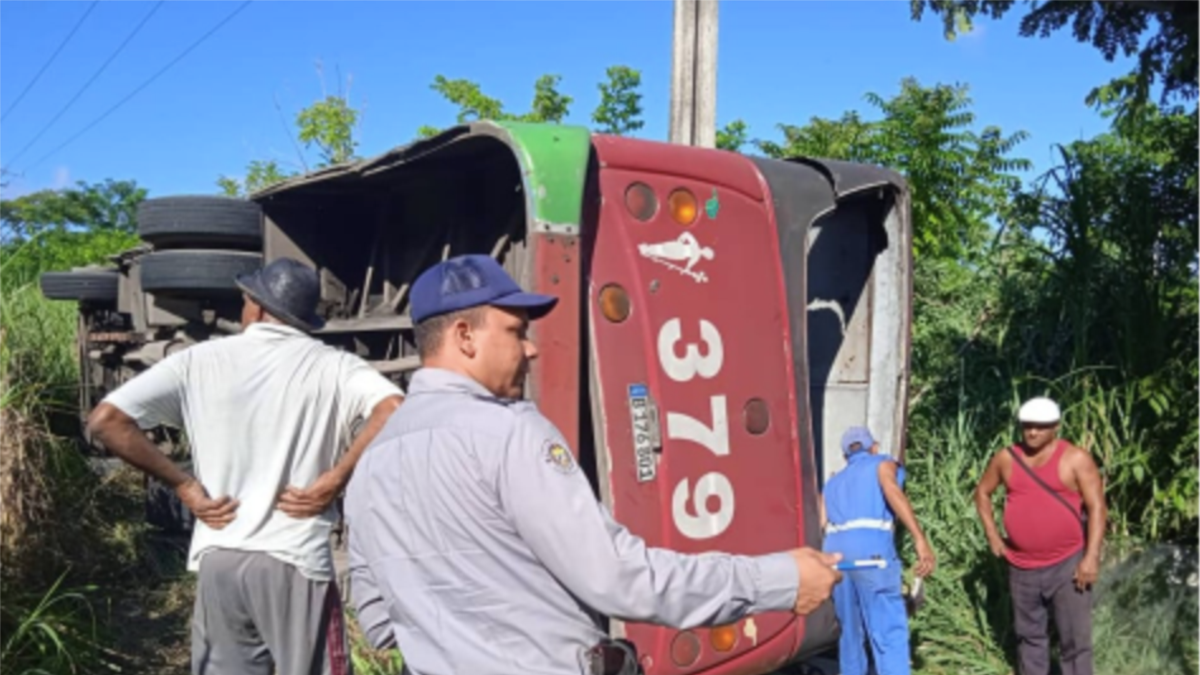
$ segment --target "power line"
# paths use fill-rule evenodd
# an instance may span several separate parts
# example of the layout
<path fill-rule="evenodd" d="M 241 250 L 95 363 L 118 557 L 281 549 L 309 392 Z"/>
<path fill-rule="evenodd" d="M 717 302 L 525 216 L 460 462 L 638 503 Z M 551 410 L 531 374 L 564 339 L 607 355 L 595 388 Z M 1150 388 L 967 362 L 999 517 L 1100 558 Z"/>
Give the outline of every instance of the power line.
<path fill-rule="evenodd" d="M 54 125 L 89 88 L 141 30 L 166 0 L 159 0 L 142 20 L 100 67 L 84 84 L 76 93 L 40 131 L 14 156 L 9 161 L 10 165 L 14 163 L 22 156 Z"/>
<path fill-rule="evenodd" d="M 30 165 L 25 171 L 31 171 L 47 159 L 66 147 L 93 128 L 151 84 L 205 41 L 247 7 L 254 0 L 245 0 L 235 10 L 189 46 L 175 58 L 127 95 L 78 132 Z"/>
<path fill-rule="evenodd" d="M 74 26 L 37 73 L 21 92 L 11 106 L 0 115 L 0 121 L 7 117 L 19 104 L 61 52 L 70 41 L 86 19 L 99 3 L 99 0 L 94 0 L 88 7 Z"/>

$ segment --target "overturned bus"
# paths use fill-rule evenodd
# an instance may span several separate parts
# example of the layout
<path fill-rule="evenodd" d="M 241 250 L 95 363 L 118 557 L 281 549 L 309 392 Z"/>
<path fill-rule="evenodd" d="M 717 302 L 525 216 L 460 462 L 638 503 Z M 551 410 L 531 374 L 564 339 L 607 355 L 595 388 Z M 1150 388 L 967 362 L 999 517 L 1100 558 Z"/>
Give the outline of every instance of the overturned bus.
<path fill-rule="evenodd" d="M 622 522 L 651 545 L 689 552 L 758 554 L 821 543 L 818 511 L 819 487 L 843 460 L 836 439 L 847 425 L 868 423 L 886 448 L 898 454 L 904 443 L 910 326 L 911 275 L 909 194 L 899 175 L 877 167 L 807 158 L 781 160 L 597 134 L 572 126 L 478 121 L 366 160 L 293 177 L 242 200 L 214 197 L 166 197 L 142 203 L 138 225 L 144 245 L 115 258 L 116 269 L 48 273 L 41 281 L 46 296 L 80 301 L 81 408 L 84 415 L 110 390 L 175 350 L 238 330 L 240 296 L 231 278 L 280 256 L 296 257 L 319 270 L 322 312 L 328 321 L 317 337 L 358 354 L 403 386 L 418 364 L 408 309 L 410 283 L 429 265 L 460 253 L 490 253 L 527 289 L 561 297 L 558 309 L 532 327 L 542 355 L 533 366 L 526 392 L 567 436 L 597 495 Z M 610 631 L 635 642 L 648 674 L 724 675 L 771 672 L 835 644 L 837 622 L 829 604 L 806 618 L 783 613 L 752 616 L 730 626 L 685 631 L 613 621 Z"/>

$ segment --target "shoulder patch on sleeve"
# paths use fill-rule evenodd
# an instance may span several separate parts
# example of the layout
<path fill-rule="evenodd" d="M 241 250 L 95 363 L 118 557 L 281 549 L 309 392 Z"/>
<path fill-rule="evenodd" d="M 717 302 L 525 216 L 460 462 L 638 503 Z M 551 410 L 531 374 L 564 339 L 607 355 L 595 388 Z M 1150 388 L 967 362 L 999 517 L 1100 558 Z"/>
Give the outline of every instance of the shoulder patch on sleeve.
<path fill-rule="evenodd" d="M 551 440 L 547 439 L 543 444 L 542 454 L 543 460 L 549 464 L 556 470 L 564 474 L 570 474 L 577 470 L 578 466 L 571 452 L 564 444 L 557 440 Z"/>

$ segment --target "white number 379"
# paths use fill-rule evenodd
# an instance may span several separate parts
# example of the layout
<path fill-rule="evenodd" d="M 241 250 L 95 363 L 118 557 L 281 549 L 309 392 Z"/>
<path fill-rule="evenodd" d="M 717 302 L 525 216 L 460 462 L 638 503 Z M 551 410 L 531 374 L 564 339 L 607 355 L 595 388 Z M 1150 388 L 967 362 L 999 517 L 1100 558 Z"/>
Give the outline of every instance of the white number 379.
<path fill-rule="evenodd" d="M 735 503 L 732 482 L 720 471 L 711 471 L 696 479 L 694 485 L 685 477 L 676 484 L 672 497 L 672 519 L 679 532 L 688 538 L 700 540 L 719 536 L 733 522 Z M 681 357 L 677 346 L 682 340 L 681 320 L 676 317 L 666 321 L 659 330 L 657 342 L 657 356 L 663 371 L 675 382 L 686 383 L 698 376 L 704 379 L 712 379 L 720 373 L 725 358 L 721 334 L 711 322 L 701 319 L 698 326 L 704 349 L 694 343 L 684 343 Z M 721 457 L 730 455 L 726 397 L 723 393 L 710 396 L 710 425 L 682 412 L 667 411 L 667 438 L 678 441 L 690 441 Z M 715 510 L 711 508 L 714 499 L 717 503 Z"/>

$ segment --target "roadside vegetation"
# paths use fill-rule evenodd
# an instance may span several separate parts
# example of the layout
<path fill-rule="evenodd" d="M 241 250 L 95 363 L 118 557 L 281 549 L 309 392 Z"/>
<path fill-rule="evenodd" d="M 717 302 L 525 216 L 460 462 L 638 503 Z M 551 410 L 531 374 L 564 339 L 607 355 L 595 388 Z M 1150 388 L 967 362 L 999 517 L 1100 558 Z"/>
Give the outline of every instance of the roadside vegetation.
<path fill-rule="evenodd" d="M 1020 8 L 1020 33 L 1035 40 L 1071 23 L 1076 39 L 1097 47 L 1097 58 L 1137 54 L 1137 68 L 1126 77 L 1098 85 L 1087 101 L 1113 122 L 1106 134 L 1057 146 L 1057 164 L 1035 180 L 1025 180 L 1027 135 L 975 117 L 968 87 L 904 81 L 894 91 L 867 93 L 863 106 L 838 118 L 779 125 L 771 139 L 756 139 L 741 120 L 722 127 L 718 141 L 724 149 L 778 157 L 805 154 L 880 164 L 903 172 L 913 190 L 916 270 L 907 486 L 941 563 L 927 585 L 928 602 L 913 620 L 916 671 L 932 675 L 1003 675 L 1012 672 L 1014 642 L 1003 565 L 991 556 L 974 513 L 971 492 L 990 455 L 1016 439 L 1012 413 L 1023 398 L 1046 393 L 1065 408 L 1065 437 L 1090 451 L 1102 467 L 1110 509 L 1109 538 L 1094 617 L 1097 672 L 1106 675 L 1192 673 L 1197 671 L 1198 389 L 1196 7 L 1187 3 L 1055 3 L 1036 9 L 1014 3 L 917 1 L 913 9 L 944 19 L 948 37 L 967 29 L 978 13 L 996 18 Z M 98 263 L 131 244 L 135 204 L 146 195 L 133 181 L 109 181 L 3 200 L 0 251 L 0 525 L 4 534 L 0 568 L 0 659 L 8 673 L 186 672 L 191 583 L 183 568 L 183 546 L 142 524 L 141 478 L 128 470 L 99 470 L 87 461 L 73 435 L 78 426 L 74 306 L 43 299 L 36 285 L 40 272 Z M 341 87 L 296 115 L 297 158 L 255 160 L 238 177 L 220 176 L 216 189 L 232 196 L 251 192 L 300 171 L 356 158 L 360 111 Z M 555 75 L 538 79 L 528 112 L 514 113 L 472 81 L 438 76 L 432 85 L 454 108 L 456 121 L 493 118 L 561 123 L 574 103 Z M 601 103 L 590 117 L 597 131 L 632 135 L 642 127 L 639 71 L 615 65 L 600 85 Z M 355 664 L 359 673 L 398 673 L 400 656 L 370 652 L 352 624 Z"/>

